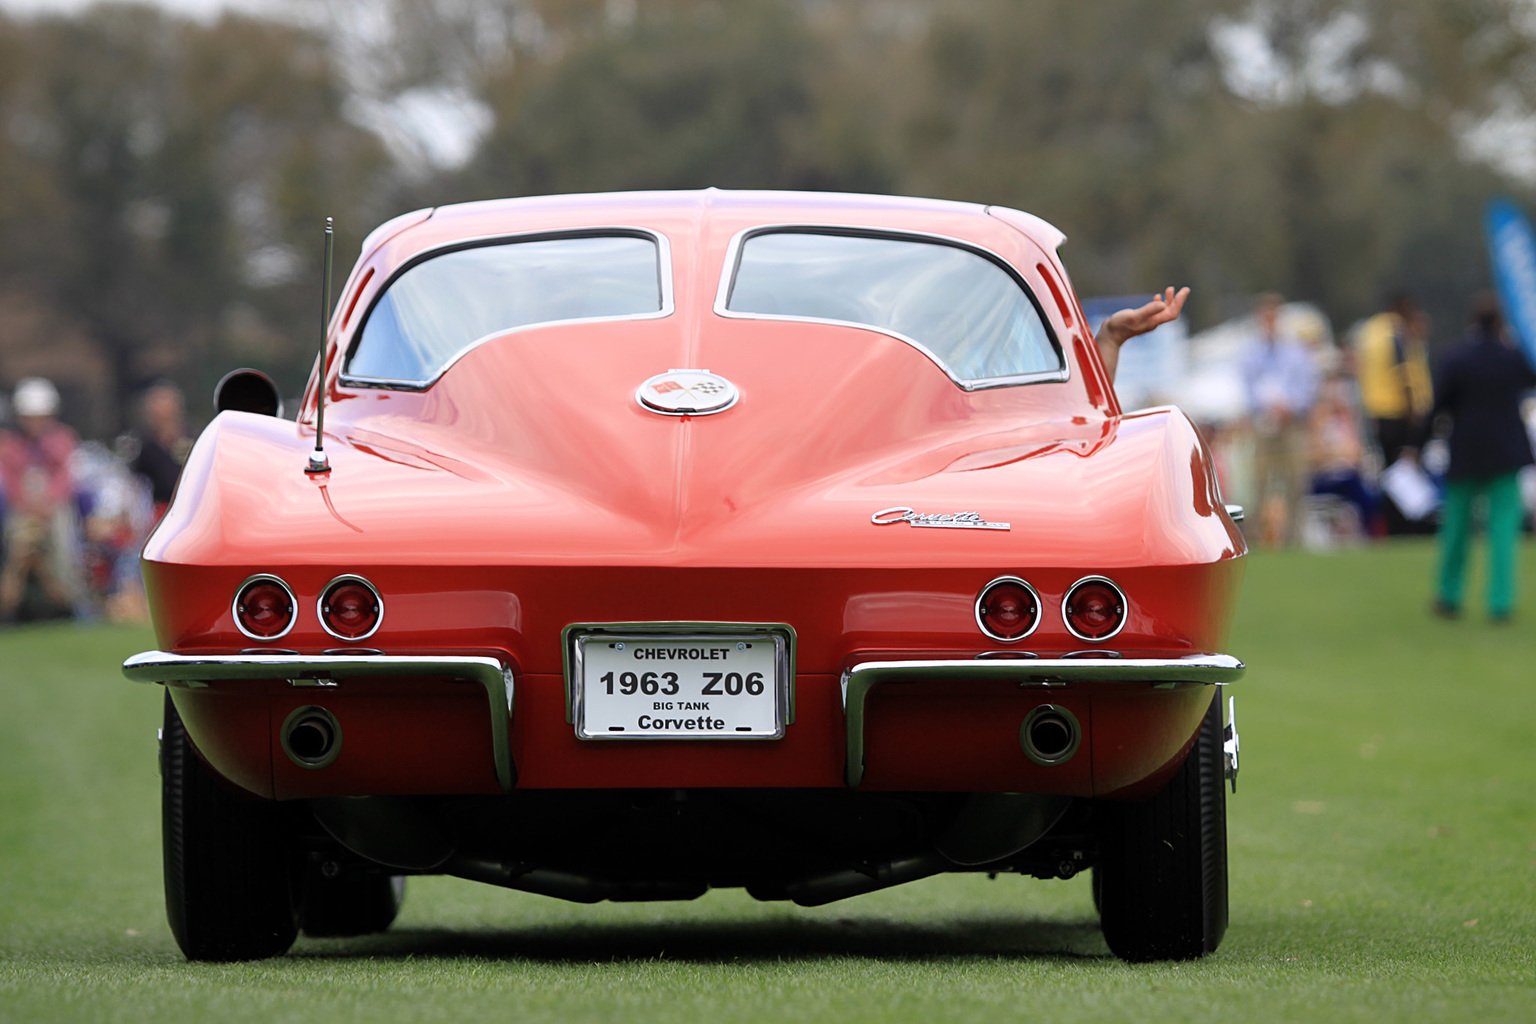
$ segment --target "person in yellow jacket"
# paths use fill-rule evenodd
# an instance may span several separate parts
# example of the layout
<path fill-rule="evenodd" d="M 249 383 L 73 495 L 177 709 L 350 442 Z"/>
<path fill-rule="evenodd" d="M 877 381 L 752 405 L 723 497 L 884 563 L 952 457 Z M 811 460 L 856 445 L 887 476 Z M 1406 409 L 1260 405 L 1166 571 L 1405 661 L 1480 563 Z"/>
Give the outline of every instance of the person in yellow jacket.
<path fill-rule="evenodd" d="M 1361 328 L 1356 341 L 1356 365 L 1362 406 L 1382 453 L 1384 466 L 1394 463 L 1405 448 L 1410 446 L 1434 403 L 1427 354 L 1428 321 L 1409 296 L 1401 294 L 1394 297 L 1391 310 L 1372 317 Z"/>

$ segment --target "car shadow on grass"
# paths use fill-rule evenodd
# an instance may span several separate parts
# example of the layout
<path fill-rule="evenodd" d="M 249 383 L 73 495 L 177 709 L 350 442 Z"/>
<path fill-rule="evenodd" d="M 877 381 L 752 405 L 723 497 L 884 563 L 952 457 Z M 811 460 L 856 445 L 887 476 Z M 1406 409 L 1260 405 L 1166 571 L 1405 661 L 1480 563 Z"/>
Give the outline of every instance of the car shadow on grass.
<path fill-rule="evenodd" d="M 1096 919 L 1069 921 L 959 919 L 939 924 L 913 924 L 880 920 L 844 918 L 830 921 L 797 921 L 549 926 L 501 931 L 429 929 L 403 929 L 356 939 L 303 941 L 290 956 L 326 959 L 410 957 L 452 959 L 519 960 L 560 964 L 668 960 L 703 963 L 864 958 L 876 960 L 920 961 L 965 958 L 1091 961 L 1111 960 Z"/>

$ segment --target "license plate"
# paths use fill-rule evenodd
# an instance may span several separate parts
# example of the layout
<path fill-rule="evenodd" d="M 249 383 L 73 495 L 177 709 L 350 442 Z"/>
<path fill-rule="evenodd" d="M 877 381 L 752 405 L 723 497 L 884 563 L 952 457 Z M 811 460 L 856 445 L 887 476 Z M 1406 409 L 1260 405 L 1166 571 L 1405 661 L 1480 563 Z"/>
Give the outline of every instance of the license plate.
<path fill-rule="evenodd" d="M 770 739 L 783 737 L 788 685 L 784 637 L 759 633 L 692 636 L 588 635 L 576 637 L 573 675 L 577 736 L 583 739 Z"/>

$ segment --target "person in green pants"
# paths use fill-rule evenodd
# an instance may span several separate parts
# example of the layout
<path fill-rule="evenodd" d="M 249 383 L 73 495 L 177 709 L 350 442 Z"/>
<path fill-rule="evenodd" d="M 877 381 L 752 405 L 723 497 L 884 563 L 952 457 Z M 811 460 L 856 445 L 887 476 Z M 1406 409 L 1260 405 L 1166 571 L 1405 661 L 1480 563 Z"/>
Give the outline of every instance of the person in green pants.
<path fill-rule="evenodd" d="M 1466 563 L 1474 527 L 1474 508 L 1481 497 L 1487 502 L 1488 560 L 1487 612 L 1494 622 L 1508 621 L 1515 611 L 1520 529 L 1524 513 L 1517 477 L 1519 469 L 1533 462 L 1530 438 L 1518 409 L 1523 392 L 1536 386 L 1536 372 L 1506 335 L 1495 297 L 1482 292 L 1474 302 L 1472 323 L 1462 343 L 1444 356 L 1436 371 L 1434 413 L 1451 419 L 1450 454 L 1445 501 L 1439 528 L 1439 555 L 1434 612 L 1445 617 L 1457 617 L 1462 609 Z"/>

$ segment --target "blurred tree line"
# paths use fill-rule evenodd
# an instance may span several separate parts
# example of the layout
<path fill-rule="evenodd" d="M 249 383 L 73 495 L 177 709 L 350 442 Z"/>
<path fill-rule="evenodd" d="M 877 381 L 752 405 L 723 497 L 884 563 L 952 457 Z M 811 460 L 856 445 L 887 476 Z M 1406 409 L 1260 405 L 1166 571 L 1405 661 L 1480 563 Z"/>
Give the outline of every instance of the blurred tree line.
<path fill-rule="evenodd" d="M 1532 195 L 1491 125 L 1517 122 L 1536 105 L 1536 46 L 1523 0 L 630 0 L 278 0 L 271 17 L 227 16 L 211 24 L 178 19 L 151 7 L 103 4 L 75 16 L 0 20 L 0 385 L 63 359 L 75 369 L 76 423 L 95 434 L 120 428 L 135 390 L 157 377 L 179 380 L 199 403 L 221 371 L 240 362 L 268 368 L 294 394 L 312 365 L 318 317 L 319 226 L 325 213 L 338 218 L 340 274 L 370 227 L 404 209 L 486 197 L 588 190 L 717 187 L 878 191 L 1007 204 L 1043 215 L 1069 233 L 1065 257 L 1083 294 L 1146 292 L 1167 282 L 1193 285 L 1196 327 L 1241 310 L 1252 292 L 1271 289 L 1319 303 L 1341 327 L 1374 310 L 1387 290 L 1408 287 L 1432 310 L 1441 340 L 1457 332 L 1468 293 L 1488 280 L 1480 222 L 1481 203 L 1497 192 Z"/>

